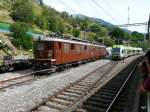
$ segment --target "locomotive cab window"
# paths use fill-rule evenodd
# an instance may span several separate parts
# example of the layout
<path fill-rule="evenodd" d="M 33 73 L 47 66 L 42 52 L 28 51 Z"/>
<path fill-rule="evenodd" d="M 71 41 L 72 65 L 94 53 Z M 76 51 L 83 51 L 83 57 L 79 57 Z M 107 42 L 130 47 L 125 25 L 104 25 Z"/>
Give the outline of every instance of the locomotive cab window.
<path fill-rule="evenodd" d="M 58 43 L 58 47 L 60 50 L 62 46 L 60 42 Z"/>
<path fill-rule="evenodd" d="M 73 44 L 71 44 L 71 50 L 75 50 L 75 45 Z"/>
<path fill-rule="evenodd" d="M 84 50 L 87 50 L 87 46 L 84 46 Z"/>
<path fill-rule="evenodd" d="M 50 49 L 51 49 L 52 45 L 51 47 L 51 43 L 47 43 L 47 48 Z"/>
<path fill-rule="evenodd" d="M 43 43 L 41 43 L 37 45 L 37 50 L 41 51 L 44 50 L 44 46 Z"/>

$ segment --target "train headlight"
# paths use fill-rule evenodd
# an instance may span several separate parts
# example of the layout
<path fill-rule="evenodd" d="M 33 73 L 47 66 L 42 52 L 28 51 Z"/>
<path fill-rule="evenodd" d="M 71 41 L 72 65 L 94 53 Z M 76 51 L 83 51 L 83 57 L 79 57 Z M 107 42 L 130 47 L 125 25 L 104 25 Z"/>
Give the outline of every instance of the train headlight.
<path fill-rule="evenodd" d="M 46 62 L 42 65 L 47 66 L 47 63 Z"/>

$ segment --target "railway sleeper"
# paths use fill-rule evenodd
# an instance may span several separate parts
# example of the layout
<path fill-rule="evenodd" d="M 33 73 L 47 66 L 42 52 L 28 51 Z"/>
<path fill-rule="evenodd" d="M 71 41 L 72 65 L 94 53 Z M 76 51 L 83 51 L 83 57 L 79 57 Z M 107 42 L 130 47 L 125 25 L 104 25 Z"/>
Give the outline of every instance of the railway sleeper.
<path fill-rule="evenodd" d="M 72 112 L 87 112 L 87 111 L 81 108 L 78 109 Z"/>
<path fill-rule="evenodd" d="M 66 100 L 71 101 L 71 102 L 76 100 L 76 97 L 71 97 L 63 95 L 59 95 L 56 97 L 62 99 Z"/>
<path fill-rule="evenodd" d="M 71 89 L 67 89 L 66 92 L 70 92 L 78 94 L 82 94 L 82 92 L 80 91 L 76 91 Z"/>
<path fill-rule="evenodd" d="M 99 90 L 99 93 L 106 93 L 104 92 L 108 93 L 111 93 L 117 90 L 116 89 L 116 88 L 104 89 L 103 87 L 100 92 Z"/>
<path fill-rule="evenodd" d="M 81 107 L 85 110 L 88 110 L 88 112 L 105 112 L 107 110 L 105 109 L 104 109 L 97 107 L 89 105 L 84 105 Z"/>
<path fill-rule="evenodd" d="M 85 90 L 92 86 L 93 85 L 89 86 L 85 86 L 75 85 L 70 88 L 76 88 Z"/>
<path fill-rule="evenodd" d="M 113 90 L 115 91 L 109 92 L 110 93 L 103 91 L 105 92 L 101 91 L 100 91 L 93 96 L 99 97 L 102 96 L 103 97 L 112 96 L 116 95 L 117 91 L 118 90 Z"/>
<path fill-rule="evenodd" d="M 86 91 L 86 89 L 82 88 L 71 87 L 70 89 L 73 90 L 77 91 L 75 90 L 80 91 Z"/>
<path fill-rule="evenodd" d="M 112 97 L 110 98 L 106 98 L 100 97 L 102 98 L 96 97 L 92 97 L 94 98 L 90 98 L 86 101 L 90 101 L 103 102 L 110 103 L 112 101 Z"/>
<path fill-rule="evenodd" d="M 115 97 L 117 92 L 115 93 L 105 93 L 93 96 L 96 97 L 108 99 L 112 99 L 112 97 Z"/>
<path fill-rule="evenodd" d="M 72 102 L 62 99 L 54 98 L 53 97 L 52 101 L 57 103 L 66 105 L 66 106 L 71 104 Z"/>
<path fill-rule="evenodd" d="M 76 85 L 89 87 L 94 84 L 89 83 L 91 84 L 85 83 L 80 83 L 76 84 Z"/>
<path fill-rule="evenodd" d="M 89 101 L 89 100 L 85 103 L 85 105 L 90 106 L 88 105 L 95 107 L 107 108 L 108 106 L 111 102 L 106 102 L 100 101 L 102 102 Z M 84 104 L 83 104 L 83 105 L 84 105 Z"/>
<path fill-rule="evenodd" d="M 38 109 L 31 112 L 60 112 L 56 109 L 52 109 L 47 106 L 41 105 L 43 106 L 38 107 Z"/>
<path fill-rule="evenodd" d="M 67 106 L 63 104 L 56 103 L 54 102 L 49 101 L 44 104 L 50 108 L 52 108 L 60 110 L 65 110 L 63 109 L 67 108 Z"/>
<path fill-rule="evenodd" d="M 89 87 L 81 85 L 74 85 L 74 87 L 81 88 L 88 89 Z"/>
<path fill-rule="evenodd" d="M 63 92 L 60 94 L 71 96 L 75 97 L 79 97 L 81 95 L 77 94 L 68 92 Z"/>
<path fill-rule="evenodd" d="M 118 106 L 112 107 L 113 108 L 109 111 L 114 112 L 123 112 L 123 108 L 124 110 L 123 106 L 124 107 L 126 103 L 125 102 L 121 102 Z"/>

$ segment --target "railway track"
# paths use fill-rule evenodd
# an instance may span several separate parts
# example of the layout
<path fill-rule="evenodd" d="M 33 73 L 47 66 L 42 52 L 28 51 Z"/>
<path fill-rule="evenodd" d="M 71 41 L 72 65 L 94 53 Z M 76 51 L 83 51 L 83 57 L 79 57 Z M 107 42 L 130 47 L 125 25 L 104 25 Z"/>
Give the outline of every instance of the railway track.
<path fill-rule="evenodd" d="M 137 87 L 138 81 L 139 80 L 138 77 L 140 76 L 137 76 L 134 74 L 136 67 L 137 62 L 131 64 L 126 68 L 118 75 L 115 77 L 104 86 L 100 89 L 98 88 L 96 89 L 99 91 L 95 92 L 96 90 L 95 90 L 91 93 L 96 93 L 92 95 L 91 94 L 90 92 L 87 96 L 92 96 L 88 98 L 86 98 L 86 97 L 77 103 L 78 104 L 71 107 L 71 108 L 66 111 L 67 112 L 72 112 L 70 111 L 77 112 L 132 112 L 132 109 L 131 109 L 134 102 L 131 101 L 131 99 L 136 95 L 130 92 L 132 91 L 133 93 L 133 88 L 135 88 L 135 92 Z M 132 94 L 134 95 L 131 95 Z M 133 97 L 130 97 L 131 96 Z"/>
<path fill-rule="evenodd" d="M 31 74 L 33 73 L 28 73 L 30 74 L 21 75 L 23 76 L 18 76 L 11 78 L 10 78 L 3 80 L 0 81 L 0 90 L 14 86 L 25 83 L 26 82 L 28 82 L 35 79 L 35 77 Z"/>
<path fill-rule="evenodd" d="M 104 82 L 106 78 L 108 79 L 111 77 L 108 75 L 110 71 L 114 68 L 117 63 L 118 62 L 110 62 L 91 72 L 81 79 L 70 85 L 65 88 L 64 88 L 54 95 L 55 96 L 50 97 L 44 101 L 39 105 L 31 110 L 31 112 L 50 112 L 50 111 L 54 112 L 58 112 L 69 111 L 74 105 L 79 104 L 80 99 L 83 99 L 85 97 L 94 90 L 98 87 L 102 87 Z"/>
<path fill-rule="evenodd" d="M 21 85 L 22 85 L 29 82 L 34 81 L 38 79 L 49 77 L 48 75 L 41 75 L 42 72 L 44 72 L 44 73 L 50 70 L 51 69 L 43 69 L 45 70 L 36 71 L 24 74 L 25 75 L 19 75 L 15 76 L 15 74 L 13 77 L 9 78 L 8 77 L 2 80 L 0 80 L 0 90 L 2 90 L 6 88 L 10 88 L 14 86 Z M 109 63 L 106 64 L 102 66 L 105 66 Z"/>
<path fill-rule="evenodd" d="M 46 76 L 34 75 L 40 73 L 44 71 L 48 71 L 50 69 L 46 69 L 44 70 L 32 72 L 27 73 L 22 75 L 21 74 L 19 75 L 15 75 L 10 77 L 10 78 L 7 76 L 8 77 L 2 80 L 1 78 L 0 83 L 0 90 L 7 88 L 9 88 L 13 86 L 25 84 L 25 83 L 39 79 L 44 78 L 49 76 Z"/>

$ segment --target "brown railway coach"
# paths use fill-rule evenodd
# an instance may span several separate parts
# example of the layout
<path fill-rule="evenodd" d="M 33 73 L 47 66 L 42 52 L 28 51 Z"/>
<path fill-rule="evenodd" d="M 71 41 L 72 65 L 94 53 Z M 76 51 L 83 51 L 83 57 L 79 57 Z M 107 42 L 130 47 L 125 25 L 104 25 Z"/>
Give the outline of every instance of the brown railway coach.
<path fill-rule="evenodd" d="M 34 60 L 35 66 L 33 67 L 37 70 L 47 69 L 52 68 L 54 67 L 63 65 L 73 63 L 90 60 L 91 59 L 96 59 L 104 57 L 106 54 L 106 47 L 101 45 L 98 45 L 90 43 L 82 42 L 71 40 L 67 40 L 59 38 L 45 37 L 39 40 L 35 40 L 34 43 Z"/>

